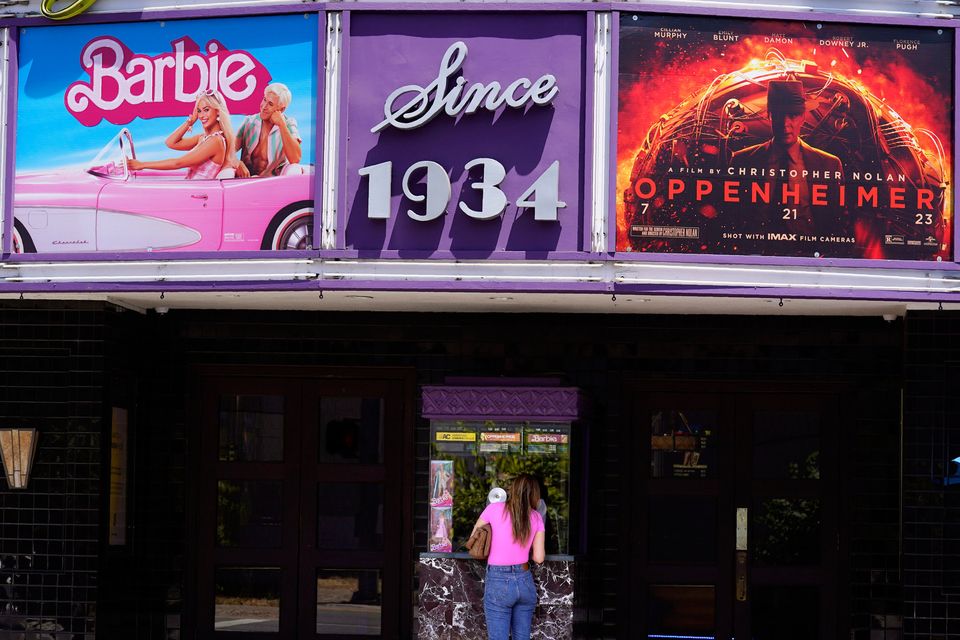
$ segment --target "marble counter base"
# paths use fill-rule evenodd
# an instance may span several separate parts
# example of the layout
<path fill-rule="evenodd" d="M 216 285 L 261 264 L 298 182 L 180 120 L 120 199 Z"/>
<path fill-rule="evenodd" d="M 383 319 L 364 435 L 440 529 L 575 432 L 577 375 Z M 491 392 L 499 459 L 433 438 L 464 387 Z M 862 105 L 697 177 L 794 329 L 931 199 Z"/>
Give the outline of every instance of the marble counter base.
<path fill-rule="evenodd" d="M 423 640 L 486 640 L 487 636 L 483 607 L 483 593 L 486 562 L 456 558 L 425 557 L 420 559 L 417 569 L 420 587 L 418 610 L 418 639 Z M 533 565 L 531 569 L 538 592 L 538 606 L 534 615 L 532 639 L 559 640 L 572 638 L 574 581 L 573 580 L 573 561 L 549 560 L 541 565 Z"/>

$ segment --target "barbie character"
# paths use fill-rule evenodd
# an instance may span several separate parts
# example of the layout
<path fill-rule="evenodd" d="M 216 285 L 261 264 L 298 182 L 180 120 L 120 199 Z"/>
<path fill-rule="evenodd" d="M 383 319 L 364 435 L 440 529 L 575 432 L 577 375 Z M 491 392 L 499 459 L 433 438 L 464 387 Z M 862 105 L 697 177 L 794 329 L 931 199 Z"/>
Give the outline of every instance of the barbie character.
<path fill-rule="evenodd" d="M 171 170 L 187 168 L 186 179 L 210 179 L 234 176 L 236 162 L 232 152 L 235 142 L 229 111 L 223 98 L 217 91 L 207 90 L 198 95 L 194 110 L 187 119 L 174 130 L 166 140 L 166 144 L 170 149 L 188 152 L 176 158 L 146 162 L 135 159 L 128 160 L 128 167 L 134 171 L 142 169 Z M 201 122 L 204 131 L 198 135 L 188 135 L 197 119 Z"/>

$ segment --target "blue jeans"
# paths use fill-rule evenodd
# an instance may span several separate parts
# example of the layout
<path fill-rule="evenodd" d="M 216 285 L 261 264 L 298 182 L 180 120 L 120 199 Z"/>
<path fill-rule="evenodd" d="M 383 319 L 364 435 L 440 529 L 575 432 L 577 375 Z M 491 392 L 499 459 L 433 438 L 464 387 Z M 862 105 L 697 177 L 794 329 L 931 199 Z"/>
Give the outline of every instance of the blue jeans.
<path fill-rule="evenodd" d="M 523 570 L 520 565 L 501 566 L 489 564 L 486 575 L 484 597 L 484 608 L 489 640 L 507 640 L 512 630 L 512 640 L 530 640 L 533 613 L 536 606 L 537 594 L 530 570 Z"/>

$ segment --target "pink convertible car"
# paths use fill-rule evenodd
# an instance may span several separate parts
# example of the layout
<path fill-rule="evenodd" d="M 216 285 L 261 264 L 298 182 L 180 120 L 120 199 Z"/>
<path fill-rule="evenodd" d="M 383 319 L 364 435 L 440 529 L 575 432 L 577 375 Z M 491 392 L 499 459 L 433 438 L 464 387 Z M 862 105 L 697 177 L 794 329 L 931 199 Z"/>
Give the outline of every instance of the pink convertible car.
<path fill-rule="evenodd" d="M 277 177 L 237 179 L 186 180 L 184 171 L 128 171 L 127 158 L 136 158 L 131 133 L 123 128 L 100 152 L 87 170 L 64 170 L 16 175 L 14 198 L 14 252 L 76 252 L 101 251 L 135 252 L 164 251 L 207 251 L 311 249 L 313 227 L 313 169 L 302 169 Z"/>

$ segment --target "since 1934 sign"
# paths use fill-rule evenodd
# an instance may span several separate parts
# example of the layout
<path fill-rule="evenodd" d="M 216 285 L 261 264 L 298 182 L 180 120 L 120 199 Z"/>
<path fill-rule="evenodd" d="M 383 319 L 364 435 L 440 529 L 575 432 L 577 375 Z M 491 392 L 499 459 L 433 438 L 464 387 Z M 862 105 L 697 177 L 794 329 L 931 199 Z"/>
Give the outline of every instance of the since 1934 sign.
<path fill-rule="evenodd" d="M 351 15 L 347 80 L 346 248 L 369 251 L 407 251 L 457 254 L 520 251 L 577 251 L 582 245 L 584 54 L 585 16 L 574 14 L 472 13 L 454 12 L 408 15 L 357 12 Z"/>

